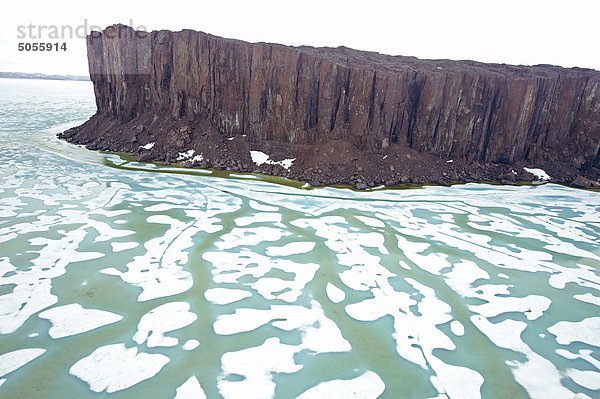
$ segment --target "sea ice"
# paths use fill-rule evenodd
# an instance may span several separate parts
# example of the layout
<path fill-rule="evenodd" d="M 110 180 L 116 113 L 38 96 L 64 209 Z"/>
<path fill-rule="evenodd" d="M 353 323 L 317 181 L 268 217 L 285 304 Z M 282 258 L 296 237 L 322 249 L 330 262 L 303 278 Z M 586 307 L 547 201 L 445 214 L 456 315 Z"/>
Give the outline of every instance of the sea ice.
<path fill-rule="evenodd" d="M 358 377 L 348 380 L 338 379 L 322 382 L 306 391 L 297 398 L 300 399 L 316 399 L 327 398 L 332 399 L 336 398 L 343 399 L 350 398 L 371 399 L 379 398 L 385 389 L 385 385 L 380 376 L 371 371 L 367 371 Z"/>
<path fill-rule="evenodd" d="M 249 206 L 253 209 L 258 211 L 267 212 L 275 212 L 279 211 L 279 207 L 273 206 L 258 202 L 254 200 L 250 200 L 249 202 Z"/>
<path fill-rule="evenodd" d="M 111 393 L 126 389 L 154 376 L 171 360 L 162 354 L 156 354 L 138 353 L 138 348 L 128 348 L 122 343 L 103 346 L 97 349 L 88 356 L 75 363 L 69 370 L 70 374 L 86 382 L 94 392 L 104 392 Z"/>
<path fill-rule="evenodd" d="M 120 252 L 138 247 L 140 245 L 136 242 L 114 242 L 110 244 L 114 253 Z"/>
<path fill-rule="evenodd" d="M 245 298 L 252 296 L 252 293 L 246 290 L 239 289 L 225 288 L 212 288 L 205 291 L 204 296 L 208 301 L 218 305 L 225 305 L 240 301 Z"/>
<path fill-rule="evenodd" d="M 524 387 L 532 399 L 537 399 L 573 397 L 573 393 L 562 385 L 560 373 L 552 363 L 532 350 L 521 338 L 521 334 L 527 327 L 527 323 L 508 319 L 494 324 L 482 316 L 475 315 L 470 318 L 476 327 L 489 338 L 491 342 L 500 347 L 524 354 L 526 359 L 522 361 L 513 360 L 508 362 L 516 381 Z M 538 379 L 543 375 L 543 380 Z"/>
<path fill-rule="evenodd" d="M 465 334 L 465 330 L 463 325 L 460 321 L 456 320 L 453 320 L 450 324 L 450 328 L 453 334 L 455 334 L 457 336 L 462 336 Z"/>
<path fill-rule="evenodd" d="M 295 363 L 294 356 L 298 349 L 292 345 L 282 344 L 279 339 L 273 337 L 266 340 L 260 346 L 243 349 L 238 351 L 224 353 L 221 359 L 222 372 L 218 382 L 219 393 L 226 399 L 231 399 L 243 398 L 247 399 L 270 398 L 274 397 L 275 387 L 272 377 L 274 373 L 295 373 L 303 367 Z M 231 381 L 227 379 L 232 375 L 243 376 L 242 381 Z"/>
<path fill-rule="evenodd" d="M 328 282 L 326 288 L 326 292 L 329 299 L 334 303 L 338 303 L 342 302 L 345 298 L 345 294 L 343 290 L 340 289 L 332 283 Z"/>
<path fill-rule="evenodd" d="M 138 325 L 138 330 L 132 339 L 139 344 L 145 343 L 149 348 L 154 347 L 168 347 L 178 345 L 178 339 L 174 337 L 166 337 L 165 333 L 179 329 L 188 326 L 197 319 L 197 315 L 191 312 L 189 303 L 185 302 L 171 302 L 159 306 L 146 313 L 141 319 Z"/>
<path fill-rule="evenodd" d="M 600 372 L 588 370 L 580 370 L 571 368 L 566 371 L 566 375 L 572 379 L 576 383 L 581 386 L 594 391 L 600 390 Z"/>
<path fill-rule="evenodd" d="M 46 349 L 38 348 L 29 348 L 25 349 L 22 349 L 10 352 L 0 355 L 0 377 L 3 377 L 15 370 L 19 368 L 32 361 L 46 352 Z"/>
<path fill-rule="evenodd" d="M 192 376 L 181 385 L 176 391 L 176 395 L 173 399 L 206 399 L 206 395 L 201 386 L 199 382 L 195 376 Z"/>
<path fill-rule="evenodd" d="M 183 349 L 187 351 L 191 351 L 197 348 L 200 344 L 198 340 L 194 339 L 189 339 L 191 340 L 187 340 L 182 346 L 182 350 Z"/>
<path fill-rule="evenodd" d="M 288 256 L 307 253 L 313 250 L 317 243 L 314 242 L 292 242 L 284 245 L 280 247 L 272 246 L 266 248 L 266 254 L 269 256 Z"/>
<path fill-rule="evenodd" d="M 213 326 L 215 333 L 221 335 L 232 335 L 255 330 L 269 323 L 276 327 L 286 331 L 298 330 L 302 332 L 302 343 L 298 346 L 298 350 L 303 349 L 318 353 L 343 352 L 351 350 L 349 342 L 343 337 L 339 328 L 331 319 L 327 318 L 318 302 L 312 300 L 310 308 L 297 305 L 271 305 L 270 309 L 237 308 L 233 314 L 219 315 Z"/>
<path fill-rule="evenodd" d="M 569 322 L 565 321 L 559 322 L 548 328 L 548 331 L 555 336 L 558 343 L 562 345 L 568 345 L 574 342 L 579 342 L 593 346 L 600 347 L 600 334 L 598 333 L 600 330 L 600 317 L 590 317 L 578 322 Z"/>
<path fill-rule="evenodd" d="M 123 316 L 111 312 L 95 309 L 88 309 L 84 308 L 79 304 L 73 304 L 65 305 L 55 307 L 40 313 L 39 317 L 50 321 L 52 325 L 49 330 L 49 335 L 55 339 L 66 337 L 90 331 L 106 325 L 114 323 L 123 319 Z"/>

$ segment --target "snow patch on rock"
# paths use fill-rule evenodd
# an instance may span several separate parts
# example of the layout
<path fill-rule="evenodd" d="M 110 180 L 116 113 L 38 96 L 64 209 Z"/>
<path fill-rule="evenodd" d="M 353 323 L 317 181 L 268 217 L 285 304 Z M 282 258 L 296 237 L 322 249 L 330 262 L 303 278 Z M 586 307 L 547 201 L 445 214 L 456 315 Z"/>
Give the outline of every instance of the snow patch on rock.
<path fill-rule="evenodd" d="M 279 161 L 274 161 L 270 159 L 270 156 L 260 151 L 249 151 L 253 162 L 258 166 L 264 164 L 279 165 L 285 169 L 289 169 L 292 165 L 296 158 L 286 159 Z"/>
<path fill-rule="evenodd" d="M 150 142 L 145 145 L 139 147 L 147 150 L 148 150 L 152 149 L 154 147 L 155 143 L 156 142 Z"/>
<path fill-rule="evenodd" d="M 527 172 L 531 173 L 535 176 L 537 180 L 546 181 L 551 180 L 551 178 L 544 170 L 537 168 L 530 168 L 524 167 L 523 169 Z"/>

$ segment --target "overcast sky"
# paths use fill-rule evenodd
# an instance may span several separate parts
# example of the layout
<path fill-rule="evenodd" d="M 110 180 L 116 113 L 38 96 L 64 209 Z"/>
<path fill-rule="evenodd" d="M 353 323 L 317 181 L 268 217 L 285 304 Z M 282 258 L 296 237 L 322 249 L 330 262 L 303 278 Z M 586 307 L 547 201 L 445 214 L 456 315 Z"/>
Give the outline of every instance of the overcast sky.
<path fill-rule="evenodd" d="M 307 0 L 301 1 L 236 1 L 216 0 L 210 1 L 152 0 L 140 1 L 112 0 L 94 1 L 40 0 L 23 2 L 3 2 L 0 20 L 0 71 L 14 71 L 88 75 L 84 38 L 51 40 L 47 37 L 18 39 L 18 26 L 37 26 L 69 26 L 82 32 L 84 23 L 102 27 L 119 22 L 154 30 L 164 29 L 179 30 L 186 28 L 253 42 L 262 41 L 294 45 L 345 46 L 395 55 L 410 55 L 422 58 L 470 59 L 479 61 L 518 64 L 550 64 L 600 69 L 600 0 L 512 0 L 494 1 L 478 0 L 350 1 Z M 17 52 L 18 42 L 67 42 L 68 50 L 48 53 Z"/>

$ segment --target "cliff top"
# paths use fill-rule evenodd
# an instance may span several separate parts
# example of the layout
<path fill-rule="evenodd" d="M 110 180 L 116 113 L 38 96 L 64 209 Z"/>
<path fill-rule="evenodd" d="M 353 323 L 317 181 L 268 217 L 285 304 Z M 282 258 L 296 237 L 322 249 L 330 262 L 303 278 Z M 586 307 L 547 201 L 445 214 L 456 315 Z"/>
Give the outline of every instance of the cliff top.
<path fill-rule="evenodd" d="M 226 38 L 200 31 L 185 29 L 178 31 L 161 30 L 148 32 L 136 31 L 127 25 L 115 24 L 108 27 L 102 32 L 93 31 L 88 37 L 100 37 L 109 29 L 125 30 L 132 34 L 142 35 L 186 34 L 190 33 L 204 35 L 212 39 L 230 43 L 234 45 L 251 46 L 269 46 L 275 49 L 295 50 L 300 53 L 322 58 L 342 66 L 347 65 L 378 71 L 395 73 L 420 70 L 435 73 L 462 73 L 466 72 L 492 74 L 513 78 L 521 77 L 526 78 L 544 77 L 562 75 L 580 76 L 584 75 L 599 76 L 600 72 L 592 69 L 575 67 L 569 68 L 547 64 L 529 65 L 516 65 L 500 63 L 487 63 L 469 60 L 429 59 L 422 59 L 412 56 L 382 54 L 378 52 L 353 49 L 345 46 L 335 47 L 292 46 L 275 43 L 263 42 L 249 42 L 237 39 Z"/>

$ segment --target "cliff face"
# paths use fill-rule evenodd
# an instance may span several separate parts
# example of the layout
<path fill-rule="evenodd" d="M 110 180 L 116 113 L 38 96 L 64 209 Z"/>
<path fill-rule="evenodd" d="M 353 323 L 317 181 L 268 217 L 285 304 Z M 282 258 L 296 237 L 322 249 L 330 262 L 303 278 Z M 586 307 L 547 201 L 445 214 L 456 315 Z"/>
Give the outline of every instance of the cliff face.
<path fill-rule="evenodd" d="M 313 143 L 323 138 L 348 139 L 360 148 L 385 148 L 391 143 L 398 143 L 446 158 L 508 163 L 539 157 L 542 149 L 578 166 L 585 164 L 598 165 L 600 142 L 600 72 L 547 66 L 526 67 L 485 64 L 466 61 L 429 61 L 406 57 L 394 57 L 342 48 L 289 47 L 273 44 L 253 44 L 221 38 L 195 31 L 143 33 L 119 24 L 88 37 L 88 58 L 99 113 L 126 122 L 145 113 L 168 113 L 175 119 L 204 118 L 226 136 L 246 134 L 252 142 Z"/>

